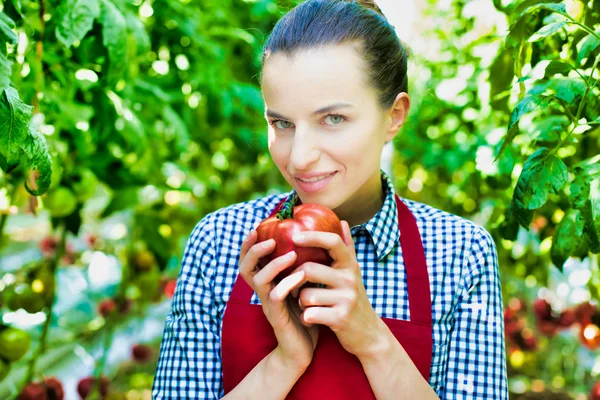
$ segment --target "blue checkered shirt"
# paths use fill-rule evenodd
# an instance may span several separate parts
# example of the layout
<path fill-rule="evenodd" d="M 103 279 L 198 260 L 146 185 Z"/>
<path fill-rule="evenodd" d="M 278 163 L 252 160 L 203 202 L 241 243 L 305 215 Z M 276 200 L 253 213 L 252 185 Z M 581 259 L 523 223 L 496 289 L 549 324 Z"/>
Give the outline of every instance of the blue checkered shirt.
<path fill-rule="evenodd" d="M 421 235 L 429 272 L 433 328 L 433 352 L 429 383 L 441 399 L 508 399 L 502 303 L 497 256 L 494 242 L 486 230 L 470 221 L 418 202 L 402 199 L 415 216 Z M 271 213 L 281 199 L 290 194 L 283 193 L 233 205 L 206 215 L 195 227 L 187 243 L 170 313 L 167 317 L 152 393 L 153 399 L 217 399 L 223 396 L 220 339 L 224 310 L 238 272 L 238 260 L 242 242 L 249 232 Z M 376 313 L 382 317 L 410 320 L 405 269 L 400 245 L 396 206 L 391 179 L 381 170 L 385 201 L 380 211 L 367 222 L 351 228 L 358 260 L 367 294 Z M 250 303 L 260 304 L 255 293 Z"/>

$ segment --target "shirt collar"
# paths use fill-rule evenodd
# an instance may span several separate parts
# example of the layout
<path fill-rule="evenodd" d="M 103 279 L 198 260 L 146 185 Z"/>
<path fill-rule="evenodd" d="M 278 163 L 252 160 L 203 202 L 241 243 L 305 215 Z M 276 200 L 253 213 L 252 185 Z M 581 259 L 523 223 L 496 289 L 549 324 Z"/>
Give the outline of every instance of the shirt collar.
<path fill-rule="evenodd" d="M 391 180 L 385 172 L 381 169 L 381 174 L 382 188 L 385 195 L 383 204 L 380 210 L 368 221 L 363 224 L 353 227 L 351 231 L 354 232 L 361 229 L 365 229 L 370 235 L 376 250 L 377 260 L 380 261 L 396 246 L 399 240 L 400 234 L 398 226 L 398 220 L 397 205 L 395 199 L 395 194 Z"/>
<path fill-rule="evenodd" d="M 387 174 L 382 170 L 380 170 L 381 175 L 382 187 L 385 196 L 383 204 L 380 210 L 368 221 L 362 224 L 351 227 L 351 233 L 355 235 L 358 231 L 365 230 L 369 234 L 374 244 L 376 251 L 377 261 L 381 261 L 396 246 L 399 241 L 400 233 L 398 226 L 398 220 L 397 205 L 395 199 L 395 194 L 391 180 Z M 295 191 L 293 189 L 290 195 L 294 195 Z"/>

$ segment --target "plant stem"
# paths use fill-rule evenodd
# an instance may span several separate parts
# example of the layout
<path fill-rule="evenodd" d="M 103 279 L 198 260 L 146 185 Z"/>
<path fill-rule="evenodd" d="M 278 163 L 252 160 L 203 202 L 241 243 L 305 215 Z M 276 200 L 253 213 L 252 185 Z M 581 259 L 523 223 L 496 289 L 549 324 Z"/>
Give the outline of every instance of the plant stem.
<path fill-rule="evenodd" d="M 579 22 L 572 17 L 567 13 L 565 13 L 550 8 L 542 7 L 544 8 L 551 11 L 556 13 L 562 15 L 568 19 L 574 24 L 579 26 L 581 28 L 586 31 L 600 40 L 600 35 L 596 34 L 596 32 L 586 25 Z"/>
<path fill-rule="evenodd" d="M 107 325 L 105 333 L 103 352 L 93 374 L 94 377 L 93 384 L 88 397 L 89 400 L 97 399 L 102 397 L 100 392 L 101 384 L 101 379 L 103 375 L 103 371 L 105 367 L 108 354 L 112 345 L 112 340 L 114 336 L 114 327 L 115 317 L 113 316 L 107 321 Z"/>
<path fill-rule="evenodd" d="M 594 72 L 600 62 L 600 54 L 595 60 L 594 64 L 592 67 L 589 78 L 588 77 L 589 82 L 586 82 L 586 89 L 582 98 L 580 101 L 573 126 L 565 138 L 560 141 L 559 145 L 552 150 L 550 154 L 555 154 L 566 142 L 570 138 L 574 131 L 579 125 L 579 120 L 583 111 L 583 107 L 585 103 L 587 97 L 590 91 L 594 88 L 598 81 L 597 79 L 593 85 L 589 85 L 593 77 Z"/>
<path fill-rule="evenodd" d="M 46 351 L 48 334 L 52 320 L 54 302 L 53 298 L 48 307 L 46 313 L 46 319 L 43 326 L 40 338 L 40 343 L 36 351 L 33 355 L 29 363 L 27 371 L 22 386 L 21 391 L 27 384 L 31 382 L 34 375 L 37 361 Z M 62 223 L 59 229 L 62 229 L 60 240 L 55 253 L 54 257 L 50 263 L 50 273 L 55 276 L 57 267 L 65 252 L 66 243 L 67 230 Z M 55 292 L 56 287 L 52 288 L 52 293 Z M 54 286 L 56 286 L 55 281 L 53 282 Z"/>

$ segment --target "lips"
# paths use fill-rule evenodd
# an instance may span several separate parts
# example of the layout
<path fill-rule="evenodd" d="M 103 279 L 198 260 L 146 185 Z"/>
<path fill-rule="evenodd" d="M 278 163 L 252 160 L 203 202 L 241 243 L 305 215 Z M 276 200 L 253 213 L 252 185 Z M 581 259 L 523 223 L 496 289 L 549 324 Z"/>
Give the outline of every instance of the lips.
<path fill-rule="evenodd" d="M 295 179 L 300 189 L 304 192 L 315 192 L 324 188 L 332 179 L 336 175 L 337 171 L 332 173 L 315 175 L 315 176 L 306 175 L 301 178 L 296 176 Z"/>

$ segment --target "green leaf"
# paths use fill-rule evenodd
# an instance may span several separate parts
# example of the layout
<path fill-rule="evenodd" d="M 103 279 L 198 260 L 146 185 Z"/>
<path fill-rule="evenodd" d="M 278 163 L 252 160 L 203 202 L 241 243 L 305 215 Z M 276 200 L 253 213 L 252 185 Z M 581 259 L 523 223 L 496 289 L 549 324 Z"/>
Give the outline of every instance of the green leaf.
<path fill-rule="evenodd" d="M 129 32 L 133 35 L 136 43 L 136 48 L 137 54 L 144 54 L 151 50 L 151 40 L 149 35 L 143 23 L 137 16 L 130 12 L 127 12 L 125 16 Z"/>
<path fill-rule="evenodd" d="M 537 209 L 545 204 L 550 193 L 558 193 L 564 186 L 568 179 L 567 168 L 563 161 L 554 154 L 551 154 L 547 148 L 541 148 L 531 155 L 525 163 L 515 189 L 514 196 L 515 204 L 520 208 L 531 210 Z"/>
<path fill-rule="evenodd" d="M 6 56 L 3 51 L 0 51 L 0 96 L 5 89 L 9 87 L 11 81 L 10 78 L 12 74 L 12 62 L 8 60 Z"/>
<path fill-rule="evenodd" d="M 543 3 L 539 4 L 536 4 L 524 10 L 517 18 L 522 18 L 524 15 L 529 14 L 535 11 L 546 10 L 559 13 L 567 13 L 566 5 L 561 3 Z"/>
<path fill-rule="evenodd" d="M 540 95 L 528 95 L 523 98 L 515 107 L 511 114 L 507 134 L 504 139 L 503 143 L 495 160 L 498 160 L 507 146 L 511 144 L 513 140 L 520 132 L 518 123 L 521 118 L 528 113 L 539 108 L 545 107 L 550 103 L 551 99 Z"/>
<path fill-rule="evenodd" d="M 538 96 L 543 94 L 547 96 L 551 95 L 569 104 L 572 104 L 581 98 L 585 92 L 587 87 L 586 83 L 581 78 L 553 78 L 547 82 L 534 86 L 528 93 L 529 95 Z"/>
<path fill-rule="evenodd" d="M 8 86 L 0 97 L 0 153 L 7 159 L 8 163 L 15 163 L 18 159 L 20 154 L 21 146 L 27 137 L 33 107 L 25 104 L 21 100 L 16 89 Z"/>
<path fill-rule="evenodd" d="M 517 159 L 519 155 L 517 150 L 515 150 L 514 146 L 508 146 L 504 152 L 501 157 L 498 158 L 498 172 L 502 175 L 511 175 L 515 165 Z"/>
<path fill-rule="evenodd" d="M 58 24 L 56 28 L 56 37 L 64 46 L 69 47 L 76 43 L 81 41 L 92 28 L 94 21 L 100 15 L 100 8 L 98 0 L 67 0 L 59 9 L 60 16 Z"/>
<path fill-rule="evenodd" d="M 554 22 L 544 26 L 532 35 L 528 40 L 530 42 L 535 42 L 540 41 L 556 33 L 562 28 L 568 24 L 568 22 L 563 20 L 564 21 Z"/>
<path fill-rule="evenodd" d="M 136 206 L 139 202 L 138 194 L 139 190 L 137 187 L 126 187 L 122 189 L 114 192 L 110 201 L 106 208 L 103 211 L 100 216 L 102 218 L 106 218 L 114 213 L 128 208 L 132 208 Z"/>
<path fill-rule="evenodd" d="M 0 11 L 0 42 L 3 46 L 5 42 L 7 42 L 12 45 L 18 44 L 18 36 L 13 30 L 15 27 L 15 22 L 4 13 Z M 4 53 L 4 48 L 0 48 L 0 53 Z"/>
<path fill-rule="evenodd" d="M 174 99 L 159 86 L 149 82 L 139 79 L 135 79 L 134 84 L 135 88 L 149 93 L 156 96 L 160 101 L 167 103 L 171 103 Z"/>
<path fill-rule="evenodd" d="M 600 178 L 597 178 L 590 181 L 590 190 L 589 199 L 583 211 L 585 217 L 586 223 L 585 229 L 590 239 L 590 251 L 594 253 L 600 253 Z"/>
<path fill-rule="evenodd" d="M 546 107 L 551 100 L 549 98 L 535 94 L 536 95 L 528 95 L 523 98 L 515 107 L 511 114 L 508 128 L 510 129 L 519 122 L 522 117 L 528 113 L 534 110 Z"/>
<path fill-rule="evenodd" d="M 178 152 L 182 152 L 186 150 L 189 144 L 190 140 L 190 134 L 186 124 L 176 112 L 173 108 L 167 105 L 163 105 L 163 117 L 165 121 L 169 126 L 172 133 L 174 137 L 175 141 L 176 148 Z"/>
<path fill-rule="evenodd" d="M 569 199 L 574 209 L 582 209 L 585 205 L 588 200 L 590 193 L 590 181 L 589 177 L 585 174 L 582 168 L 578 167 L 574 171 L 575 178 L 570 186 L 570 195 Z"/>
<path fill-rule="evenodd" d="M 50 154 L 48 145 L 44 136 L 39 131 L 35 124 L 31 123 L 28 130 L 28 134 L 25 140 L 21 146 L 25 156 L 25 162 L 28 167 L 39 172 L 39 175 L 36 181 L 37 189 L 33 191 L 25 182 L 25 187 L 28 192 L 35 196 L 39 196 L 47 192 L 51 182 L 52 172 L 52 159 Z"/>
<path fill-rule="evenodd" d="M 516 203 L 514 197 L 511 201 L 511 205 L 509 211 L 513 218 L 522 226 L 529 229 L 533 218 L 533 211 L 520 206 Z"/>
<path fill-rule="evenodd" d="M 23 16 L 21 3 L 20 0 L 12 0 L 12 4 L 14 8 L 17 12 L 19 14 L 22 16 Z"/>
<path fill-rule="evenodd" d="M 0 170 L 7 172 L 9 165 L 6 159 L 0 154 Z"/>
<path fill-rule="evenodd" d="M 550 253 L 553 264 L 561 271 L 565 262 L 580 246 L 584 239 L 583 234 L 585 223 L 584 217 L 579 210 L 570 209 L 563 218 L 557 228 L 556 233 L 553 238 L 552 248 Z"/>
<path fill-rule="evenodd" d="M 127 40 L 127 23 L 125 18 L 119 9 L 109 0 L 102 0 L 102 7 L 100 19 L 103 27 L 102 32 L 102 36 L 103 44 L 107 50 L 109 62 L 109 75 L 118 78 L 122 78 L 127 65 L 127 50 L 126 46 Z"/>
<path fill-rule="evenodd" d="M 538 141 L 557 142 L 561 137 L 561 133 L 566 130 L 570 122 L 567 116 L 561 115 L 552 115 L 535 121 L 535 126 L 531 133 L 531 138 Z"/>
<path fill-rule="evenodd" d="M 515 2 L 515 7 L 513 13 L 513 14 L 517 15 L 521 15 L 525 10 L 535 5 L 537 5 L 543 3 L 559 3 L 562 1 L 560 0 L 549 0 L 551 1 L 543 0 L 524 0 L 520 2 Z"/>
<path fill-rule="evenodd" d="M 568 73 L 572 68 L 570 64 L 563 62 L 554 60 L 550 62 L 546 68 L 545 72 L 545 76 L 546 78 L 551 77 L 557 74 L 561 74 L 563 75 Z"/>
<path fill-rule="evenodd" d="M 577 54 L 577 63 L 581 64 L 583 60 L 588 58 L 591 53 L 597 49 L 600 44 L 600 40 L 594 35 L 590 33 L 582 40 L 577 44 L 578 53 Z M 596 29 L 596 35 L 600 35 L 600 29 Z"/>
<path fill-rule="evenodd" d="M 499 94 L 504 92 L 510 88 L 514 74 L 514 61 L 512 56 L 512 52 L 508 51 L 503 47 L 500 47 L 499 51 L 494 61 L 490 67 L 489 79 L 491 86 L 490 95 L 492 109 L 508 112 L 508 96 L 500 98 L 497 98 Z"/>

